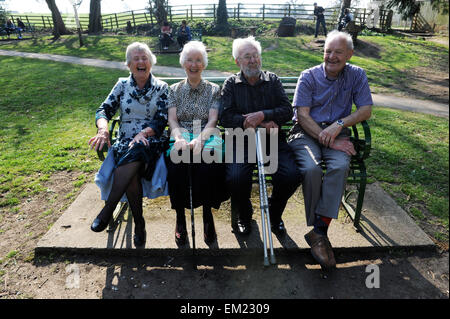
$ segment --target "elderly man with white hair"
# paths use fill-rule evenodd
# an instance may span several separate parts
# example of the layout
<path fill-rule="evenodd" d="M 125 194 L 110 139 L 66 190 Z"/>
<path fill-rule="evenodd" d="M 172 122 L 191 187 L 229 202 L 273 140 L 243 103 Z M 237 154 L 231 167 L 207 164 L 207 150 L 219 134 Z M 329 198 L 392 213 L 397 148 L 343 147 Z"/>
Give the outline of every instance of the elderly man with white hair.
<path fill-rule="evenodd" d="M 363 69 L 348 63 L 353 54 L 353 44 L 351 36 L 345 32 L 331 31 L 325 41 L 323 63 L 302 72 L 298 80 L 293 102 L 295 112 L 294 119 L 296 123 L 291 130 L 289 137 L 289 144 L 294 151 L 297 165 L 303 176 L 303 190 L 307 225 L 315 227 L 304 237 L 311 248 L 311 252 L 316 261 L 325 269 L 334 268 L 336 263 L 327 232 L 331 220 L 337 218 L 341 199 L 344 191 L 351 157 L 355 152 L 353 145 L 349 139 L 351 126 L 370 118 L 373 103 L 367 77 Z M 320 165 L 323 161 L 326 165 L 327 169 L 324 175 Z M 356 111 L 352 113 L 352 103 L 356 105 Z"/>
<path fill-rule="evenodd" d="M 278 149 L 272 150 L 269 142 L 266 149 L 270 150 L 269 158 L 278 157 L 278 167 L 272 175 L 273 190 L 269 202 L 269 210 L 272 227 L 272 231 L 278 236 L 283 236 L 286 231 L 281 217 L 289 197 L 294 193 L 300 182 L 300 175 L 295 165 L 293 154 L 286 141 L 284 133 L 272 129 L 278 129 L 292 117 L 292 107 L 278 76 L 268 71 L 262 71 L 261 44 L 252 37 L 244 39 L 236 39 L 233 43 L 233 55 L 235 62 L 240 68 L 240 72 L 225 80 L 222 90 L 222 97 L 223 111 L 221 117 L 221 125 L 226 128 L 240 128 L 244 130 L 249 128 L 264 127 L 267 133 L 277 134 Z M 231 193 L 232 227 L 235 233 L 243 235 L 249 234 L 251 229 L 252 209 L 250 198 L 252 186 L 252 172 L 256 167 L 256 163 L 249 161 L 257 151 L 248 149 L 248 140 L 244 141 L 243 149 L 237 149 L 237 142 L 233 142 L 233 163 L 226 163 L 226 181 Z M 242 156 L 243 163 L 237 162 L 237 156 Z M 254 153 L 249 155 L 249 151 Z"/>

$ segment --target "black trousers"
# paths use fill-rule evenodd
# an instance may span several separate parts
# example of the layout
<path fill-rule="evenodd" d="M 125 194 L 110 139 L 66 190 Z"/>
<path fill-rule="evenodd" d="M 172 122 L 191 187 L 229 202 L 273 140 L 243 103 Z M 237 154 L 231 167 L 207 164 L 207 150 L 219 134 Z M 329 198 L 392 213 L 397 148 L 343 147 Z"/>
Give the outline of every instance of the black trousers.
<path fill-rule="evenodd" d="M 176 164 L 171 161 L 170 157 L 165 157 L 168 173 L 167 177 L 171 204 L 172 209 L 190 208 L 190 197 L 189 170 L 191 170 L 192 178 L 193 204 L 193 209 L 203 205 L 218 209 L 223 201 L 226 201 L 229 197 L 224 181 L 225 179 L 225 168 L 223 163 L 197 163 L 193 164 L 181 163 Z"/>
<path fill-rule="evenodd" d="M 300 184 L 302 179 L 300 172 L 296 167 L 294 154 L 283 136 L 278 141 L 278 167 L 275 173 L 271 175 L 273 188 L 271 196 L 269 199 L 269 210 L 272 224 L 279 223 L 287 202 Z M 236 163 L 236 145 L 233 145 L 234 163 L 226 164 L 226 183 L 231 195 L 231 207 L 237 214 L 239 219 L 243 222 L 250 222 L 252 217 L 253 211 L 250 199 L 252 187 L 252 172 L 257 167 L 255 163 L 248 163 L 247 143 L 245 143 L 244 163 Z"/>

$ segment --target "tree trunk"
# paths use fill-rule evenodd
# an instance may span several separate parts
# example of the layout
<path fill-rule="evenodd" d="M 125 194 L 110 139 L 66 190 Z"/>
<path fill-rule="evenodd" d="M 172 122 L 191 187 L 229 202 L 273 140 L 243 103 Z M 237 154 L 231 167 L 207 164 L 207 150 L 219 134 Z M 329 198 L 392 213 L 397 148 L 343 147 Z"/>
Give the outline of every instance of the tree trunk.
<path fill-rule="evenodd" d="M 90 34 L 93 33 L 97 33 L 101 32 L 102 28 L 101 17 L 101 0 L 91 0 L 90 3 L 89 24 L 88 31 Z"/>
<path fill-rule="evenodd" d="M 60 37 L 60 35 L 69 34 L 71 33 L 67 30 L 63 21 L 60 13 L 56 5 L 55 0 L 46 0 L 46 2 L 52 14 L 52 18 L 54 26 L 53 31 L 54 38 L 56 39 Z"/>
<path fill-rule="evenodd" d="M 345 14 L 344 12 L 346 8 L 350 8 L 351 4 L 351 0 L 342 0 L 341 9 L 341 11 L 338 23 L 338 25 L 340 21 L 341 22 Z"/>
<path fill-rule="evenodd" d="M 162 27 L 163 23 L 167 21 L 167 13 L 165 7 L 165 0 L 153 0 L 154 2 L 154 14 L 156 18 L 158 24 Z"/>

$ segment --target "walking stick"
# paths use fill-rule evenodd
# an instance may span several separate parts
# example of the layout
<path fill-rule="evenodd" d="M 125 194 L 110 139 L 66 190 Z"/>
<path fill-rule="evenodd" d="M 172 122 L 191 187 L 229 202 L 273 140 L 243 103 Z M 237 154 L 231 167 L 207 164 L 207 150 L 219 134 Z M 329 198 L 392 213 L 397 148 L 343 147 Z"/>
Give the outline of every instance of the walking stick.
<path fill-rule="evenodd" d="M 269 212 L 267 191 L 265 177 L 263 155 L 262 151 L 261 142 L 260 130 L 256 127 L 256 134 L 257 162 L 258 170 L 259 186 L 261 217 L 263 237 L 264 255 L 264 266 L 268 266 L 276 263 L 273 247 L 270 218 Z M 267 236 L 269 240 L 270 258 L 270 264 L 269 261 L 267 249 Z"/>
<path fill-rule="evenodd" d="M 188 174 L 189 183 L 190 203 L 191 215 L 192 243 L 193 251 L 193 255 L 195 255 L 195 248 L 196 250 L 195 241 L 195 226 L 194 217 L 193 198 L 193 192 L 192 187 L 193 189 L 192 182 L 192 163 L 189 163 Z M 191 153 L 192 155 L 192 150 Z"/>

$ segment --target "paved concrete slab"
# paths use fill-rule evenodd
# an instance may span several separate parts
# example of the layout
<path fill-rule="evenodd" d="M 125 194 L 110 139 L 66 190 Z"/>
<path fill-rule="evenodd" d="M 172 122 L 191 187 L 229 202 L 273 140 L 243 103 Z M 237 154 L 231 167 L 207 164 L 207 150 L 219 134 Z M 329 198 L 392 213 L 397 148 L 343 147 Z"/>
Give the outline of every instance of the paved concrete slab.
<path fill-rule="evenodd" d="M 37 244 L 36 253 L 63 252 L 70 252 L 100 254 L 137 255 L 192 255 L 190 211 L 186 210 L 189 240 L 185 247 L 177 247 L 174 240 L 175 214 L 170 208 L 169 197 L 161 197 L 156 200 L 144 200 L 144 213 L 146 221 L 147 241 L 145 248 L 141 249 L 134 248 L 132 240 L 133 230 L 131 214 L 126 213 L 116 230 L 112 232 L 93 233 L 90 229 L 90 224 L 102 207 L 99 190 L 95 184 L 88 184 L 79 196 L 48 232 Z M 372 184 L 367 187 L 361 224 L 363 230 L 357 234 L 345 212 L 341 211 L 339 219 L 332 222 L 329 231 L 330 240 L 335 249 L 389 249 L 395 247 L 431 248 L 435 246 L 429 238 L 414 222 L 379 186 Z M 218 240 L 213 245 L 207 246 L 203 240 L 203 228 L 201 208 L 196 209 L 195 218 L 196 245 L 198 254 L 248 254 L 253 253 L 262 254 L 262 243 L 258 193 L 256 186 L 252 194 L 254 207 L 253 230 L 249 237 L 240 237 L 231 232 L 229 211 L 230 207 L 229 201 L 225 202 L 219 210 L 213 210 Z M 289 201 L 283 216 L 288 232 L 285 238 L 279 239 L 273 236 L 273 242 L 276 253 L 310 249 L 302 236 L 311 228 L 306 228 L 301 188 Z"/>
<path fill-rule="evenodd" d="M 449 117 L 449 105 L 428 100 L 422 100 L 403 97 L 389 96 L 388 95 L 372 94 L 373 101 L 375 106 L 379 106 L 386 107 L 403 110 L 414 112 L 429 114 L 442 117 Z"/>

